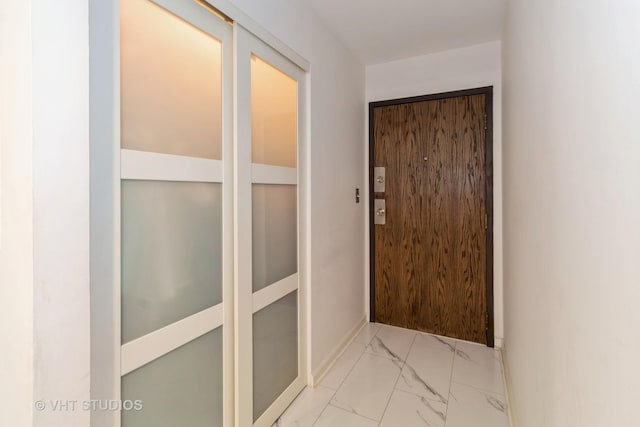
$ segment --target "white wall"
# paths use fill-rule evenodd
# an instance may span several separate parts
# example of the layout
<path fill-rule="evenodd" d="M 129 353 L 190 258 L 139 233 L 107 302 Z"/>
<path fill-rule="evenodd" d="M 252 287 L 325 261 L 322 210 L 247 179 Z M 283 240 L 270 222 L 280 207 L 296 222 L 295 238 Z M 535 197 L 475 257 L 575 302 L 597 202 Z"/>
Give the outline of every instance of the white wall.
<path fill-rule="evenodd" d="M 310 241 L 311 266 L 310 313 L 311 327 L 310 370 L 315 373 L 322 366 L 349 332 L 364 318 L 364 272 L 362 268 L 364 260 L 364 229 L 365 203 L 355 204 L 354 197 L 355 187 L 364 187 L 364 167 L 363 134 L 364 66 L 328 32 L 310 9 L 309 1 L 285 0 L 262 2 L 247 0 L 232 0 L 236 5 L 262 26 L 308 60 L 311 64 L 310 77 L 310 188 L 311 206 Z"/>
<path fill-rule="evenodd" d="M 624 426 L 637 425 L 640 370 L 640 307 L 640 129 L 637 122 L 640 115 L 640 32 L 638 25 L 640 5 L 637 1 L 574 0 L 554 1 L 511 0 L 508 7 L 503 50 L 504 76 L 504 145 L 505 345 L 519 425 L 557 427 Z"/>
<path fill-rule="evenodd" d="M 89 85 L 88 4 L 87 0 L 64 0 L 53 2 L 46 0 L 32 0 L 33 46 L 33 198 L 34 220 L 33 232 L 34 268 L 34 399 L 83 401 L 89 399 L 89 346 L 89 146 L 88 91 Z M 80 410 L 56 411 L 49 407 L 45 411 L 34 411 L 34 426 L 85 426 L 89 424 L 89 412 Z"/>
<path fill-rule="evenodd" d="M 2 145 L 0 273 L 1 280 L 0 340 L 3 344 L 0 389 L 0 424 L 22 426 L 83 426 L 88 425 L 89 412 L 67 410 L 55 412 L 50 404 L 52 400 L 71 401 L 89 399 L 89 283 L 88 64 L 88 16 L 87 1 L 69 0 L 53 3 L 43 0 L 3 2 L 0 10 L 2 66 L 1 91 Z M 33 400 L 46 400 L 47 409 L 34 412 Z"/>
<path fill-rule="evenodd" d="M 365 316 L 365 275 L 362 267 L 365 261 L 363 244 L 365 236 L 364 220 L 367 204 L 362 196 L 359 204 L 355 204 L 355 188 L 364 194 L 364 151 L 363 142 L 364 67 L 355 61 L 353 56 L 338 43 L 317 21 L 314 26 L 311 85 L 311 224 L 312 290 L 311 295 L 312 313 L 312 372 L 316 373 L 339 343 Z"/>
<path fill-rule="evenodd" d="M 493 42 L 473 46 L 366 67 L 366 98 L 368 102 L 439 93 L 488 86 L 493 86 L 493 113 L 494 139 L 493 143 L 494 169 L 494 322 L 496 345 L 500 345 L 503 337 L 503 294 L 502 203 L 502 140 L 501 49 L 500 42 Z M 366 298 L 368 307 L 369 296 L 367 284 Z M 367 265 L 364 270 L 369 271 L 367 252 Z M 367 233 L 367 249 L 369 245 Z M 368 134 L 366 145 L 368 148 Z M 368 133 L 368 123 L 366 127 Z"/>
<path fill-rule="evenodd" d="M 2 305 L 0 312 L 0 341 L 2 345 L 0 352 L 0 426 L 30 426 L 32 422 L 33 358 L 33 256 L 32 145 L 31 118 L 32 111 L 31 92 L 31 1 L 16 2 L 4 1 L 0 4 L 0 298 Z"/>

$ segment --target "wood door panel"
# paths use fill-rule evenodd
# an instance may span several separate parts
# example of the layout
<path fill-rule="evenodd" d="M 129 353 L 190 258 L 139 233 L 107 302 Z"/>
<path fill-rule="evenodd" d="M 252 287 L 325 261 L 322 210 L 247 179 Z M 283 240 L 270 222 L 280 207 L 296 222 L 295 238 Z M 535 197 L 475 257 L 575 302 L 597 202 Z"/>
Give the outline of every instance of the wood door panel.
<path fill-rule="evenodd" d="M 411 161 L 420 151 L 420 124 L 411 105 L 402 105 L 376 110 L 376 123 L 385 124 L 376 128 L 381 131 L 375 135 L 380 142 L 376 151 L 376 165 L 386 167 L 387 185 L 385 194 L 387 218 L 384 232 L 376 233 L 376 247 L 384 247 L 389 249 L 378 253 L 376 265 L 381 277 L 381 283 L 392 284 L 395 286 L 382 286 L 376 294 L 377 319 L 385 323 L 414 327 L 412 314 L 419 310 L 421 289 L 413 286 L 419 272 L 414 268 L 424 262 L 422 251 L 407 250 L 407 248 L 419 247 L 423 245 L 421 233 L 417 233 L 420 221 L 421 199 L 410 196 L 422 186 L 422 176 L 413 172 L 414 165 Z"/>
<path fill-rule="evenodd" d="M 467 96 L 373 108 L 374 165 L 386 167 L 386 191 L 374 196 L 386 199 L 386 225 L 376 225 L 374 231 L 375 319 L 380 322 L 478 342 L 486 342 L 486 298 L 485 161 L 485 95 Z"/>

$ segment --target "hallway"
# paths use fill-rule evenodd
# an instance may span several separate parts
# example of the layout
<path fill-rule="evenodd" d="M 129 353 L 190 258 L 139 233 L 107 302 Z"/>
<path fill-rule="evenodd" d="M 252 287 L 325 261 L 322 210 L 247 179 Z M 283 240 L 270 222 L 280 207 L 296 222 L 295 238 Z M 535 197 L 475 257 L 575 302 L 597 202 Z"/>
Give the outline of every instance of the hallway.
<path fill-rule="evenodd" d="M 293 426 L 588 427 L 640 425 L 636 407 L 640 397 L 640 184 L 640 1 L 570 0 L 453 0 L 449 1 L 317 0 L 7 0 L 0 3 L 0 296 L 0 427 L 270 427 Z M 499 349 L 365 321 L 389 319 L 376 316 L 375 272 L 405 271 L 415 286 L 402 292 L 389 286 L 388 296 L 429 295 L 415 271 L 437 250 L 450 248 L 466 260 L 430 264 L 428 281 L 455 272 L 462 282 L 473 275 L 487 278 L 486 292 L 465 292 L 440 321 L 448 325 L 452 314 L 474 311 Z M 375 105 L 381 105 L 491 87 L 491 102 L 471 115 L 484 140 L 471 132 L 445 131 L 461 115 L 447 114 L 437 125 L 385 131 L 393 145 L 414 144 L 412 154 L 376 159 Z M 465 157 L 485 168 L 462 166 L 448 177 L 440 173 L 443 155 L 466 142 L 485 151 Z M 474 211 L 463 195 L 472 175 L 494 185 Z M 447 198 L 464 201 L 476 225 L 452 219 L 460 209 L 439 203 Z M 387 234 L 404 238 L 375 243 L 379 222 L 407 225 Z M 407 254 L 376 268 L 376 247 Z M 485 247 L 485 274 L 469 265 Z M 437 242 L 455 223 L 462 231 Z M 438 191 L 419 192 L 424 182 L 437 184 Z M 430 223 L 431 233 L 412 233 L 412 229 Z M 464 243 L 485 234 L 484 246 Z M 429 298 L 439 304 L 449 287 Z M 396 164 L 407 165 L 403 174 L 391 171 Z M 429 205 L 438 215 L 420 215 Z M 409 304 L 396 313 L 416 313 Z M 472 308 L 483 295 L 484 307 Z M 408 183 L 394 189 L 392 180 Z"/>
<path fill-rule="evenodd" d="M 315 389 L 306 388 L 273 426 L 282 427 L 288 426 L 395 427 L 429 426 L 438 427 L 499 427 L 508 425 L 500 356 L 499 351 L 479 345 L 389 326 L 372 323 L 367 324 Z"/>

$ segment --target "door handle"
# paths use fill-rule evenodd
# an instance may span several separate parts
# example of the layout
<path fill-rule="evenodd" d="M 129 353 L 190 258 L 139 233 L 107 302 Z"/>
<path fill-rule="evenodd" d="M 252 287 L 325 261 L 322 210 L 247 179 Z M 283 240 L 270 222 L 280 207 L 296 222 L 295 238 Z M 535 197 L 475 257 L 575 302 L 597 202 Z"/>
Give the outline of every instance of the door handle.
<path fill-rule="evenodd" d="M 379 225 L 385 225 L 386 221 L 386 208 L 384 199 L 374 199 L 374 224 Z"/>
<path fill-rule="evenodd" d="M 375 175 L 374 184 L 374 192 L 376 193 L 380 193 L 385 192 L 385 188 L 386 174 L 385 167 L 374 167 L 374 177 Z"/>

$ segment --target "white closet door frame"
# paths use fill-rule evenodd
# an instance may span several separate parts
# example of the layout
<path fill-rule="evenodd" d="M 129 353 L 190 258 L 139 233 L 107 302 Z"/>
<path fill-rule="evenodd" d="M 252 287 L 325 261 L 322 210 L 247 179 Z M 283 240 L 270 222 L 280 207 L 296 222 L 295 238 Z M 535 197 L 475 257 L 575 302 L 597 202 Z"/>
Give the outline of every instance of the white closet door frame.
<path fill-rule="evenodd" d="M 232 369 L 234 364 L 233 343 L 233 318 L 232 313 L 233 295 L 233 163 L 232 56 L 233 48 L 232 29 L 229 24 L 197 3 L 178 0 L 151 0 L 155 3 L 220 41 L 222 45 L 222 148 L 222 160 L 215 160 L 121 149 L 121 179 L 138 179 L 172 181 L 188 181 L 218 183 L 222 185 L 222 303 L 166 326 L 125 344 L 121 347 L 121 374 L 124 375 L 219 327 L 224 325 L 222 342 L 223 360 L 223 426 L 231 426 L 233 421 L 233 409 L 232 391 L 234 387 Z"/>
<path fill-rule="evenodd" d="M 222 45 L 222 161 L 125 149 L 121 149 L 120 122 L 120 17 L 118 0 L 92 0 L 90 17 L 91 69 L 91 219 L 91 284 L 92 399 L 120 400 L 122 376 L 223 325 L 223 426 L 233 427 L 234 413 L 233 391 L 234 387 L 233 246 L 233 53 L 232 26 L 196 2 L 176 0 L 150 0 L 220 41 Z M 121 336 L 121 181 L 127 179 L 222 183 L 222 302 L 122 345 Z M 121 421 L 120 412 L 94 411 L 91 415 L 91 425 L 95 427 L 120 427 Z"/>
<path fill-rule="evenodd" d="M 153 160 L 154 154 L 121 150 L 120 121 L 120 15 L 119 0 L 89 0 L 90 72 L 90 157 L 91 303 L 91 399 L 120 400 L 121 375 L 140 361 L 124 367 L 121 361 L 121 240 L 120 236 L 121 178 L 161 179 L 162 162 L 172 162 L 175 168 L 186 173 L 175 172 L 169 180 L 192 179 L 194 173 L 206 181 L 218 182 L 221 173 L 224 182 L 233 182 L 240 174 L 232 170 L 240 153 L 236 153 L 232 164 L 230 154 L 234 149 L 234 138 L 240 134 L 233 110 L 238 101 L 238 88 L 234 78 L 239 70 L 232 54 L 237 52 L 238 37 L 252 37 L 238 23 L 263 40 L 261 57 L 274 62 L 280 69 L 297 75 L 299 103 L 298 126 L 298 177 L 285 170 L 272 174 L 258 166 L 253 172 L 255 177 L 268 182 L 290 184 L 294 178 L 298 185 L 298 207 L 299 229 L 298 256 L 299 380 L 285 392 L 287 399 L 279 399 L 262 417 L 281 413 L 308 379 L 307 360 L 307 317 L 309 247 L 308 228 L 309 221 L 308 138 L 308 78 L 309 62 L 271 34 L 228 0 L 204 0 L 235 22 L 232 37 L 214 35 L 222 41 L 223 69 L 223 165 L 212 161 L 216 172 L 204 170 L 201 159 L 159 155 Z M 233 208 L 248 201 L 241 201 L 225 187 L 223 191 L 223 297 L 223 306 L 211 308 L 174 324 L 162 333 L 171 339 L 176 328 L 185 328 L 198 335 L 203 323 L 210 325 L 221 321 L 225 328 L 223 339 L 224 427 L 252 425 L 251 376 L 239 371 L 240 362 L 251 355 L 243 354 L 234 362 L 235 350 L 246 347 L 246 340 L 238 340 L 238 334 L 234 334 L 236 317 L 243 319 L 241 329 L 251 328 L 251 314 L 272 299 L 264 294 L 252 302 L 251 281 L 248 282 L 249 295 L 243 295 L 244 311 L 238 313 L 236 306 L 240 300 L 233 295 L 239 283 L 233 276 L 239 266 L 229 254 L 239 252 L 232 246 L 239 230 L 233 219 Z M 208 12 L 194 1 L 158 0 L 161 6 L 174 10 L 197 26 Z M 120 413 L 112 411 L 92 411 L 91 427 L 120 427 Z M 246 69 L 239 74 L 247 83 L 250 70 Z M 239 399 L 241 389 L 249 395 L 248 401 Z M 244 169 L 250 189 L 251 171 Z M 140 162 L 136 171 L 130 167 L 132 162 Z M 270 50 L 269 45 L 282 53 L 283 57 Z M 150 358 L 135 351 L 129 355 Z M 240 95 L 250 98 L 250 93 L 240 90 Z M 284 57 L 296 64 L 301 70 L 286 61 Z M 291 283 L 282 283 L 283 288 L 291 287 Z M 228 238 L 228 230 L 234 230 L 232 237 Z"/>
<path fill-rule="evenodd" d="M 234 90 L 235 170 L 234 174 L 236 189 L 234 198 L 236 215 L 235 232 L 235 337 L 236 363 L 235 415 L 237 427 L 253 426 L 260 427 L 269 427 L 307 384 L 307 305 L 306 273 L 308 233 L 307 219 L 307 184 L 306 173 L 308 169 L 306 129 L 306 76 L 303 70 L 236 22 L 234 26 L 234 69 L 235 73 Z M 251 57 L 252 53 L 297 81 L 298 85 L 298 146 L 297 169 L 252 164 L 251 137 Z M 253 294 L 252 275 L 252 183 L 297 184 L 298 230 L 298 272 Z M 253 423 L 253 362 L 252 321 L 254 312 L 294 291 L 298 290 L 298 376 L 292 383 L 257 420 Z"/>

